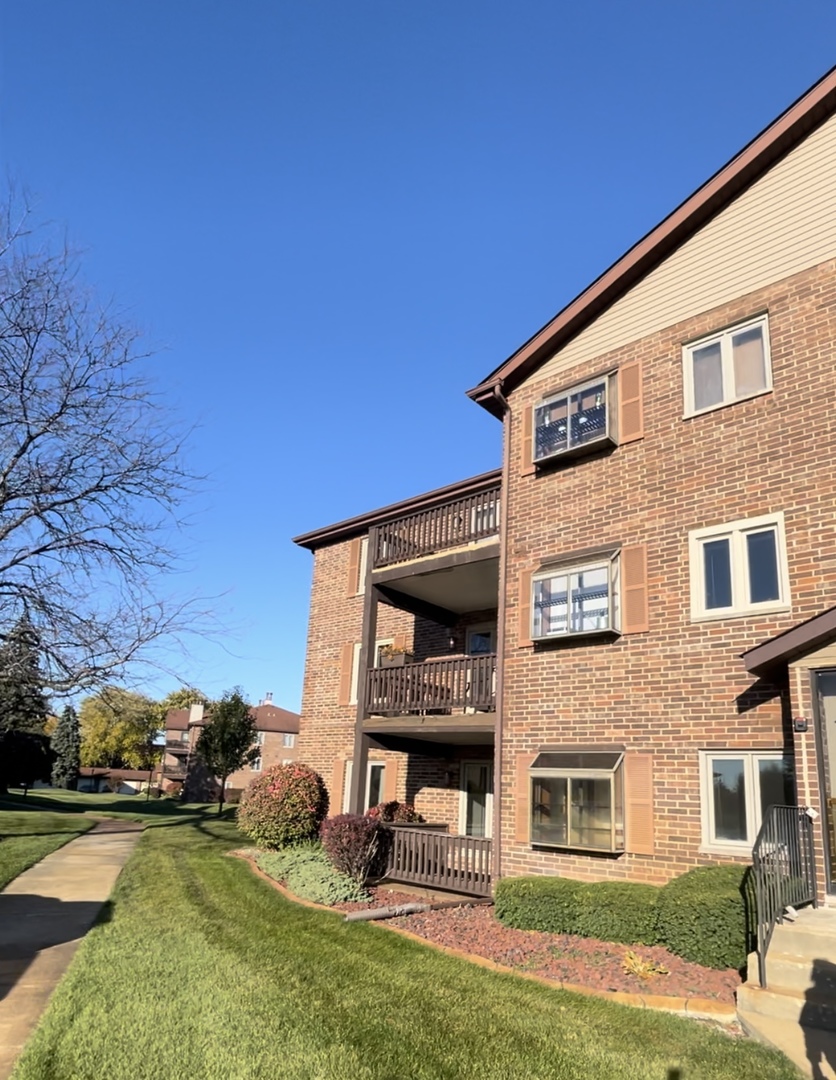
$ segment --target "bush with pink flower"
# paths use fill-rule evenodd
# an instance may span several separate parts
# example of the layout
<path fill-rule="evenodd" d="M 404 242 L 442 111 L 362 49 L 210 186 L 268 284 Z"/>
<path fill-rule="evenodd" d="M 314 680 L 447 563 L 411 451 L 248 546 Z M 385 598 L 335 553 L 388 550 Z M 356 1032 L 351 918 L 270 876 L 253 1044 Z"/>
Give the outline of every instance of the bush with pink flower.
<path fill-rule="evenodd" d="M 383 802 L 368 810 L 368 816 L 385 823 L 398 823 L 402 824 L 415 823 L 422 823 L 426 820 L 417 812 L 412 804 L 393 801 Z"/>
<path fill-rule="evenodd" d="M 301 763 L 273 766 L 254 779 L 243 794 L 237 813 L 238 829 L 259 847 L 277 849 L 299 844 L 315 839 L 328 810 L 328 794 L 322 779 L 314 770 Z"/>

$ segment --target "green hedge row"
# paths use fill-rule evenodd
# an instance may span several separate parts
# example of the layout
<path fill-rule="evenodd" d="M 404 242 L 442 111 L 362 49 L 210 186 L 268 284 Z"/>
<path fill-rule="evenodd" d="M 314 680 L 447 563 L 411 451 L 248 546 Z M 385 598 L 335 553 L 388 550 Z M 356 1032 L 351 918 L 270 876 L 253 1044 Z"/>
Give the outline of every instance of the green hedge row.
<path fill-rule="evenodd" d="M 748 869 L 735 865 L 697 868 L 661 887 L 627 882 L 603 882 L 587 883 L 560 877 L 525 877 L 500 879 L 495 890 L 495 912 L 502 923 L 515 928 L 570 934 L 629 944 L 663 944 L 675 954 L 704 966 L 721 969 L 743 967 L 753 944 L 753 907 Z"/>

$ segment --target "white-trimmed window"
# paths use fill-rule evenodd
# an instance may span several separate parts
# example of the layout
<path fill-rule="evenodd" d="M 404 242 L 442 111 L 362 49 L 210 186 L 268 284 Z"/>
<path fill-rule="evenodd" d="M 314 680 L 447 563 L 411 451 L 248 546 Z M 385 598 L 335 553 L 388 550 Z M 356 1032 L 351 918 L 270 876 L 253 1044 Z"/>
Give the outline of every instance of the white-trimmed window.
<path fill-rule="evenodd" d="M 352 673 L 350 686 L 349 705 L 356 705 L 358 701 L 358 692 L 360 672 L 359 668 L 360 660 L 360 655 L 362 646 L 360 642 L 354 644 L 352 663 Z M 380 654 L 382 647 L 394 644 L 394 638 L 388 638 L 386 639 L 378 639 L 375 644 L 375 654 L 374 667 L 380 667 Z"/>
<path fill-rule="evenodd" d="M 366 535 L 361 538 L 360 544 L 358 566 L 358 573 L 357 594 L 361 595 L 365 593 L 365 585 L 367 572 L 369 540 L 369 536 Z"/>
<path fill-rule="evenodd" d="M 783 512 L 696 530 L 689 533 L 689 551 L 691 586 L 691 613 L 693 619 L 715 618 L 789 609 L 790 601 Z"/>
<path fill-rule="evenodd" d="M 288 748 L 293 748 L 295 745 L 295 734 L 291 733 L 283 733 L 282 739 L 283 739 L 282 743 L 283 747 Z"/>
<path fill-rule="evenodd" d="M 581 565 L 539 570 L 532 578 L 532 640 L 542 640 L 580 634 L 619 630 L 618 579 L 618 557 L 614 556 Z"/>
<path fill-rule="evenodd" d="M 383 801 L 383 782 L 386 763 L 369 761 L 367 765 L 367 773 L 363 812 L 377 805 Z M 345 765 L 342 813 L 349 813 L 350 796 L 353 762 L 349 760 Z"/>
<path fill-rule="evenodd" d="M 683 347 L 684 390 L 684 410 L 686 418 L 767 392 L 772 389 L 772 378 L 767 315 L 746 322 L 688 344 Z"/>
<path fill-rule="evenodd" d="M 259 756 L 252 761 L 250 767 L 253 772 L 260 772 L 262 768 L 262 758 Z"/>
<path fill-rule="evenodd" d="M 593 381 L 577 385 L 548 397 L 535 406 L 533 450 L 534 462 L 541 462 L 557 456 L 581 451 L 585 447 L 608 441 L 615 442 L 615 378 L 611 375 L 606 375 Z"/>
<path fill-rule="evenodd" d="M 560 751 L 540 753 L 530 768 L 530 841 L 533 845 L 615 852 L 624 851 L 624 813 L 623 750 L 607 751 Z"/>
<path fill-rule="evenodd" d="M 700 752 L 702 846 L 704 850 L 722 853 L 750 853 L 766 810 L 771 805 L 793 805 L 795 797 L 790 764 L 780 751 L 711 750 Z"/>
<path fill-rule="evenodd" d="M 258 731 L 256 737 L 256 744 L 260 747 L 264 745 L 265 733 L 261 731 Z"/>

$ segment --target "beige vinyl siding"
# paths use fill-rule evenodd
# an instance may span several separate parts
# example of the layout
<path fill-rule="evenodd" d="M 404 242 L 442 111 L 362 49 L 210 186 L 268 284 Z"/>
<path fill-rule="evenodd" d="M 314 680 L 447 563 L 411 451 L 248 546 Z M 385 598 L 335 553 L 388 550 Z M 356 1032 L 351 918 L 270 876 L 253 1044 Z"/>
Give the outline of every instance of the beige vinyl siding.
<path fill-rule="evenodd" d="M 576 365 L 820 263 L 836 256 L 836 116 L 832 117 L 631 290 L 541 367 L 536 378 L 551 379 Z"/>
<path fill-rule="evenodd" d="M 820 667 L 836 667 L 836 642 L 832 642 L 811 652 L 790 664 L 793 668 L 798 667 L 806 669 L 812 669 Z"/>

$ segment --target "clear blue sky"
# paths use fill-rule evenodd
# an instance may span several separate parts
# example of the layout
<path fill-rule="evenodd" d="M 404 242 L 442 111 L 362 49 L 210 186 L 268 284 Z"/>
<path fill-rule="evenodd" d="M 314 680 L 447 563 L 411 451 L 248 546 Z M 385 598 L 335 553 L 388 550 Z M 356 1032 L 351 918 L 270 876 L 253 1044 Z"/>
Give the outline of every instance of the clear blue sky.
<path fill-rule="evenodd" d="M 238 3 L 189 0 L 6 0 L 0 32 L 0 166 L 36 195 L 39 216 L 60 222 L 85 253 L 85 275 L 104 296 L 115 296 L 160 349 L 149 365 L 163 392 L 200 426 L 191 444 L 191 465 L 211 478 L 194 511 L 189 573 L 177 586 L 223 597 L 216 606 L 230 630 L 224 643 L 194 640 L 187 677 L 212 695 L 239 683 L 254 701 L 270 689 L 278 705 L 299 707 L 312 556 L 289 542 L 292 535 L 499 465 L 501 426 L 463 395 L 836 61 L 836 4 L 809 0 L 656 0 L 518 1 L 242 0 Z M 174 681 L 161 675 L 146 688 L 165 693 Z"/>

